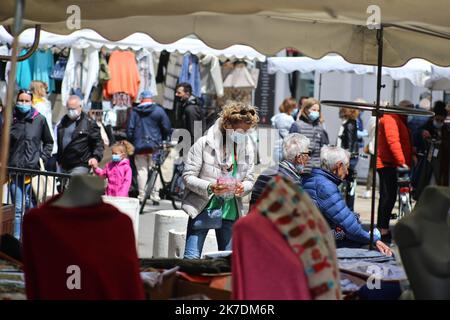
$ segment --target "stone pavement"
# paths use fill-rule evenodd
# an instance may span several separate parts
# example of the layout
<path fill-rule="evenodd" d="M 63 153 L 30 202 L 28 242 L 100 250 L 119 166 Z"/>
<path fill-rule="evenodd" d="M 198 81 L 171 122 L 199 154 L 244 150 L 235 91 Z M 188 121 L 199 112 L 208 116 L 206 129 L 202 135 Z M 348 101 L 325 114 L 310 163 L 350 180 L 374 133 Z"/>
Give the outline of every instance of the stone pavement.
<path fill-rule="evenodd" d="M 153 257 L 153 248 L 154 220 L 155 212 L 162 210 L 173 210 L 171 202 L 167 200 L 161 200 L 158 206 L 155 206 L 151 203 L 146 206 L 144 214 L 140 215 L 139 229 L 138 250 L 140 257 Z M 367 230 L 370 223 L 371 200 L 362 198 L 358 196 L 363 194 L 365 190 L 365 186 L 358 186 L 356 191 L 357 195 L 357 199 L 355 201 L 355 211 L 359 213 L 363 224 Z M 375 225 L 376 223 L 376 211 L 378 203 L 378 194 L 377 192 L 375 211 Z M 180 228 L 179 224 L 177 232 L 184 232 L 186 228 Z M 397 204 L 394 208 L 393 213 L 398 213 L 398 208 Z M 396 221 L 392 220 L 391 222 L 392 226 Z M 214 234 L 211 230 L 211 237 Z"/>

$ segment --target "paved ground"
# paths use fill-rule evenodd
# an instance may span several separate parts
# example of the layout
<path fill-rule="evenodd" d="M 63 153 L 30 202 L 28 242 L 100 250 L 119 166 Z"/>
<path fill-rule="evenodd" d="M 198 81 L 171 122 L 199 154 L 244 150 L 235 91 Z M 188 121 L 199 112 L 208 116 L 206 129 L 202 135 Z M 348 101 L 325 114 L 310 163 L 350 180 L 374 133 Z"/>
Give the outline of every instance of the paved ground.
<path fill-rule="evenodd" d="M 150 213 L 160 210 L 173 210 L 171 202 L 166 200 L 161 200 L 159 206 L 154 206 L 151 204 L 147 204 L 144 214 L 140 215 L 139 230 L 139 257 L 149 257 L 153 246 L 153 240 L 151 236 L 152 232 L 151 229 L 153 226 L 153 215 Z M 358 196 L 355 202 L 355 211 L 361 215 L 361 222 L 367 227 L 370 223 L 371 200 L 362 198 L 363 197 Z M 362 195 L 365 190 L 365 186 L 358 186 L 356 191 L 358 195 Z M 394 209 L 393 213 L 398 212 L 397 205 Z M 378 193 L 375 209 L 375 214 L 378 202 Z M 390 223 L 395 225 L 395 220 Z M 376 222 L 376 215 L 375 217 L 375 224 Z"/>

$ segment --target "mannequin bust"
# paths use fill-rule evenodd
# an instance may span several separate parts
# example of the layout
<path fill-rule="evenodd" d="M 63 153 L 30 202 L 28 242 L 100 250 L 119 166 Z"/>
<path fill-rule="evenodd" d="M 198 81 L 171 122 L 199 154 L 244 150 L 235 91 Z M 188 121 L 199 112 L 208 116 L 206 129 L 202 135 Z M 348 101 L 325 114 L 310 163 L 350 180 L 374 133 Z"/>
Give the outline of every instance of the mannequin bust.
<path fill-rule="evenodd" d="M 105 191 L 105 185 L 103 180 L 96 176 L 84 175 L 76 175 L 71 178 L 67 189 L 63 193 L 60 198 L 55 201 L 52 205 L 61 207 L 70 208 L 77 207 L 90 206 L 98 204 L 102 202 L 102 196 Z"/>
<path fill-rule="evenodd" d="M 448 218 L 450 207 L 450 187 L 428 186 L 423 192 L 415 208 L 411 214 L 405 217 L 396 224 L 394 231 L 394 238 L 399 248 L 401 258 L 412 289 L 413 290 L 415 299 L 450 299 L 450 226 L 448 222 Z"/>

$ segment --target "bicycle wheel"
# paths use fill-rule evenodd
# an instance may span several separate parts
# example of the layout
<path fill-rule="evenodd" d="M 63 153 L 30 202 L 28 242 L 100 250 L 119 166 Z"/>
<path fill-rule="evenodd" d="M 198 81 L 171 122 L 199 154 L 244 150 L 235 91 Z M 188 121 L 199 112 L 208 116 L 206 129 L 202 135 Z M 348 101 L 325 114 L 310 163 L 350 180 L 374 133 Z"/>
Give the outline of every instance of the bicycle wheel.
<path fill-rule="evenodd" d="M 152 191 L 156 182 L 157 174 L 158 174 L 156 170 L 151 170 L 150 174 L 149 172 L 149 177 L 146 184 L 145 188 L 144 197 L 142 200 L 142 201 L 139 213 L 142 214 L 146 204 L 148 198 L 149 198 Z"/>
<path fill-rule="evenodd" d="M 180 172 L 176 171 L 171 182 L 170 189 L 170 195 L 172 203 L 173 209 L 177 210 L 181 209 L 181 204 L 184 192 L 184 182 L 182 176 Z"/>

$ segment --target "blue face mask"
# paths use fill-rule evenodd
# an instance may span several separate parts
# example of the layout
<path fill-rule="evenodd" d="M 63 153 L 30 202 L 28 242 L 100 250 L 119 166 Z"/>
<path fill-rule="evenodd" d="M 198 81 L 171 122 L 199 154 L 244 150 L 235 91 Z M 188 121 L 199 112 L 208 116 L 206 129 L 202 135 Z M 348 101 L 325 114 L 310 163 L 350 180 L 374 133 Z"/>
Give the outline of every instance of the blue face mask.
<path fill-rule="evenodd" d="M 31 105 L 25 104 L 16 104 L 16 108 L 20 113 L 24 114 L 28 113 L 31 109 Z"/>
<path fill-rule="evenodd" d="M 302 174 L 304 170 L 304 165 L 299 164 L 295 164 L 295 168 L 298 174 Z"/>
<path fill-rule="evenodd" d="M 112 161 L 115 162 L 120 162 L 121 160 L 121 155 L 115 154 L 113 154 L 112 157 Z"/>
<path fill-rule="evenodd" d="M 320 117 L 320 113 L 316 111 L 311 111 L 308 116 L 311 121 L 315 121 Z"/>
<path fill-rule="evenodd" d="M 244 142 L 245 140 L 246 134 L 240 133 L 241 132 L 234 131 L 230 136 L 230 137 L 234 142 L 238 144 Z"/>

